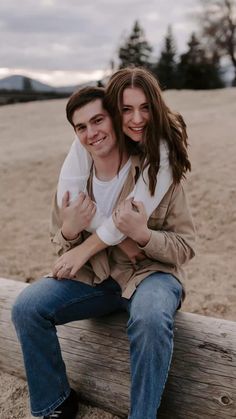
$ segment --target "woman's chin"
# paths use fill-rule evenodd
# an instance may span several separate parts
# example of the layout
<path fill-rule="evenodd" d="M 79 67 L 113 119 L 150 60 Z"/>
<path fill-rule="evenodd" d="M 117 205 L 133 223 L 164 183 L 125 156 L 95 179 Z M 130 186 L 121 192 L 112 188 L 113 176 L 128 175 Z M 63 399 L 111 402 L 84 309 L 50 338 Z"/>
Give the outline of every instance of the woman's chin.
<path fill-rule="evenodd" d="M 128 137 L 134 142 L 139 143 L 143 141 L 143 137 L 142 136 L 134 135 L 129 135 Z"/>

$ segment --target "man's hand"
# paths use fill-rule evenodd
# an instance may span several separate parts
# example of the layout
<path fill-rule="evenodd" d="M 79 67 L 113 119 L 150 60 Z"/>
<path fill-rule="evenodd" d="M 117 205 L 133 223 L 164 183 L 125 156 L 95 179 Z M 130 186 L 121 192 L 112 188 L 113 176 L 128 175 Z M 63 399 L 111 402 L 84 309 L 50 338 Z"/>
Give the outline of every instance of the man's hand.
<path fill-rule="evenodd" d="M 72 240 L 76 238 L 82 230 L 83 231 L 88 226 L 96 211 L 96 206 L 89 196 L 80 191 L 78 198 L 70 205 L 69 200 L 69 192 L 67 191 L 64 195 L 62 201 L 62 206 L 60 214 L 62 221 L 62 228 L 61 230 L 64 237 L 68 240 Z"/>
<path fill-rule="evenodd" d="M 131 239 L 132 238 L 127 237 L 124 241 L 118 244 L 118 246 L 127 256 L 133 264 L 135 264 L 139 261 L 145 259 L 145 256 L 137 245 L 138 244 Z"/>
<path fill-rule="evenodd" d="M 142 246 L 146 245 L 150 239 L 151 233 L 147 226 L 147 216 L 145 208 L 142 202 L 134 201 L 131 199 L 127 199 L 120 204 L 113 213 L 113 220 L 117 228 L 124 234 L 132 239 L 137 243 Z"/>

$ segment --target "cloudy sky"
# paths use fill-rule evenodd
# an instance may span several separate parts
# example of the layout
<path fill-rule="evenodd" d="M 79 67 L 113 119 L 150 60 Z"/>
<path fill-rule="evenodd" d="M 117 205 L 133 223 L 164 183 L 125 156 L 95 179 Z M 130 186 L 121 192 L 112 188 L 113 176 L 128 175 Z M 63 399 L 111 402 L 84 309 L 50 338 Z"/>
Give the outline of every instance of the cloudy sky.
<path fill-rule="evenodd" d="M 138 19 L 145 32 L 147 39 L 154 49 L 153 57 L 157 57 L 163 43 L 163 38 L 166 34 L 168 24 L 171 24 L 177 43 L 178 53 L 183 52 L 190 34 L 195 28 L 194 20 L 189 17 L 195 13 L 199 7 L 199 0 L 0 0 L 0 29 L 1 33 L 0 62 L 0 78 L 13 74 L 23 74 L 53 85 L 60 85 L 73 84 L 101 78 L 109 71 L 111 59 L 118 63 L 117 52 L 119 47 L 130 33 L 135 20 Z"/>

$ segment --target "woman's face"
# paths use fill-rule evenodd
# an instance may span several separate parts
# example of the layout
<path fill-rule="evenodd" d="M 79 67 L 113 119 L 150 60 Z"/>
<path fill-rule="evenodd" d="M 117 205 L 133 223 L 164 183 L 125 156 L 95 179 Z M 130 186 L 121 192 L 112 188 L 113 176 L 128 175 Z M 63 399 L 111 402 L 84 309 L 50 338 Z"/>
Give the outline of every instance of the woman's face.
<path fill-rule="evenodd" d="M 123 93 L 122 118 L 123 125 L 122 123 L 123 132 L 128 136 L 135 142 L 141 142 L 144 140 L 146 127 L 149 120 L 149 107 L 147 101 L 146 95 L 141 88 L 134 87 L 130 87 L 125 89 Z"/>

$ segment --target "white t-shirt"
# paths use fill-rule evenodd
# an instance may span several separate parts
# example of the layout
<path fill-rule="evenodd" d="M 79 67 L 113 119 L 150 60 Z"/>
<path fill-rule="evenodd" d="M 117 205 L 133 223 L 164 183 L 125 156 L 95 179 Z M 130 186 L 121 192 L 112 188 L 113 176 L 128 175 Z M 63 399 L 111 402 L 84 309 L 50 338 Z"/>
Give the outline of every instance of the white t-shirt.
<path fill-rule="evenodd" d="M 102 181 L 97 178 L 95 174 L 95 169 L 93 175 L 93 194 L 97 205 L 100 211 L 107 217 L 111 216 L 114 207 L 122 188 L 128 174 L 129 170 L 131 166 L 131 160 L 129 159 L 120 171 L 118 176 L 115 177 L 109 181 Z"/>

